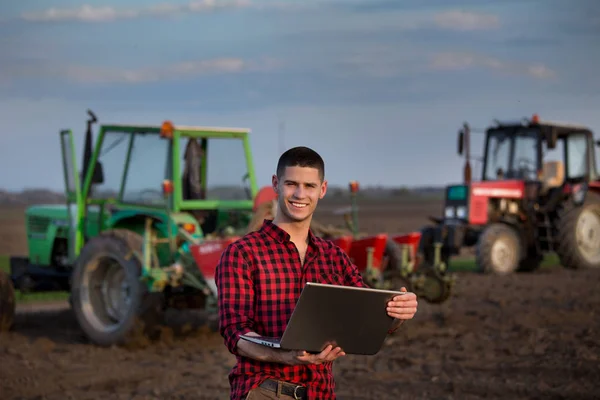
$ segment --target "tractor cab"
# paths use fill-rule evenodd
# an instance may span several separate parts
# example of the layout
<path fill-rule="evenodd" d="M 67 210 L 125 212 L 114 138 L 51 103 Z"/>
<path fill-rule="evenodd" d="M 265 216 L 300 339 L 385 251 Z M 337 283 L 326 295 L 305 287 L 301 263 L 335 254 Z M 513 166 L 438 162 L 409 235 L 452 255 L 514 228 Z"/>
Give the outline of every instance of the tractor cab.
<path fill-rule="evenodd" d="M 101 125 L 94 146 L 90 125 L 96 118 L 91 114 L 92 118 L 88 123 L 82 173 L 78 175 L 74 167 L 74 153 L 72 147 L 72 133 L 68 131 L 61 132 L 67 192 L 73 222 L 85 222 L 82 230 L 73 229 L 71 258 L 74 258 L 88 238 L 95 236 L 106 229 L 123 227 L 141 232 L 143 228 L 142 220 L 152 215 L 158 221 L 164 221 L 167 215 L 197 238 L 231 235 L 244 231 L 250 221 L 254 197 L 257 191 L 249 141 L 249 130 L 233 128 L 197 127 L 176 126 L 168 121 L 156 126 L 128 125 Z"/>
<path fill-rule="evenodd" d="M 598 177 L 598 171 L 596 163 L 595 146 L 593 134 L 587 127 L 583 126 L 564 124 L 540 120 L 535 114 L 530 120 L 526 120 L 520 123 L 498 123 L 486 130 L 485 152 L 483 162 L 482 181 L 513 179 L 528 181 L 537 181 L 541 183 L 542 191 L 568 184 L 575 184 L 587 181 L 595 181 Z"/>

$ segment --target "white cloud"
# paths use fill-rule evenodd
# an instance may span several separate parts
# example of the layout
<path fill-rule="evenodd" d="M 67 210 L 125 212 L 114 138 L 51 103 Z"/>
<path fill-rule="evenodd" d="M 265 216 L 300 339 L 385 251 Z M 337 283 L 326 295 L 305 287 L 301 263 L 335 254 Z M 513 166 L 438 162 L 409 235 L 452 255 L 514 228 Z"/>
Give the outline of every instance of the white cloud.
<path fill-rule="evenodd" d="M 481 30 L 496 29 L 500 27 L 500 21 L 498 17 L 494 15 L 456 10 L 437 13 L 433 18 L 435 25 L 442 29 L 465 31 Z"/>
<path fill-rule="evenodd" d="M 110 6 L 99 6 L 85 5 L 75 8 L 52 8 L 41 11 L 26 12 L 21 15 L 21 19 L 31 22 L 65 22 L 69 21 L 88 22 L 108 22 L 117 20 L 137 18 L 149 16 L 166 17 L 174 16 L 187 13 L 202 13 L 222 9 L 236 9 L 249 7 L 251 4 L 249 0 L 196 0 L 191 1 L 186 4 L 172 4 L 166 3 L 156 4 L 141 8 L 120 9 Z"/>
<path fill-rule="evenodd" d="M 165 18 L 194 13 L 206 13 L 218 10 L 251 8 L 256 9 L 285 9 L 291 11 L 297 11 L 303 9 L 311 10 L 320 13 L 323 9 L 319 6 L 326 5 L 328 1 L 304 2 L 291 2 L 256 0 L 193 0 L 183 4 L 157 3 L 138 8 L 120 8 L 112 6 L 95 6 L 87 4 L 71 8 L 51 8 L 44 10 L 26 12 L 20 15 L 20 19 L 30 22 L 65 22 L 74 21 L 81 22 L 98 23 L 147 17 L 158 17 Z M 395 29 L 417 29 L 435 27 L 446 30 L 467 31 L 495 29 L 500 28 L 500 20 L 496 15 L 458 10 L 448 10 L 435 13 L 427 12 L 410 12 L 401 16 L 394 13 L 389 21 Z M 371 30 L 373 26 L 369 25 L 367 29 Z M 386 25 L 385 19 L 381 24 Z"/>
<path fill-rule="evenodd" d="M 482 67 L 506 73 L 530 76 L 537 79 L 548 79 L 556 77 L 555 71 L 542 64 L 526 64 L 500 60 L 492 57 L 468 53 L 450 52 L 438 53 L 432 56 L 430 63 L 430 67 L 435 70 L 462 70 L 470 68 Z"/>

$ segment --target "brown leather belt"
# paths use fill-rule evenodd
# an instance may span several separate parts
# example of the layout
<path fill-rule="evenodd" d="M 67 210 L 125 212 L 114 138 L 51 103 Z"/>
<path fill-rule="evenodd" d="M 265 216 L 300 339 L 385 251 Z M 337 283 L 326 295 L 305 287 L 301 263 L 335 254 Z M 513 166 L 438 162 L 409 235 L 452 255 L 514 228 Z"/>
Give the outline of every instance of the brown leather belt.
<path fill-rule="evenodd" d="M 270 379 L 267 379 L 261 383 L 260 387 L 276 393 L 278 392 L 278 385 L 281 385 L 281 394 L 293 397 L 293 398 L 298 400 L 302 399 L 306 399 L 306 387 L 289 383 L 274 380 Z"/>

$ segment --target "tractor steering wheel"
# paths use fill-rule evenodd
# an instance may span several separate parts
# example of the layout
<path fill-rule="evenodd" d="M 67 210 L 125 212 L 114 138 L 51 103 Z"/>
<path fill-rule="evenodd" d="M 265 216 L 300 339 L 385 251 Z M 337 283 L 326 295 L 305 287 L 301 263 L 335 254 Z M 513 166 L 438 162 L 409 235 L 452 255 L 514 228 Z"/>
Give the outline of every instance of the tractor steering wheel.
<path fill-rule="evenodd" d="M 537 169 L 535 165 L 534 161 L 528 158 L 521 157 L 516 160 L 518 170 L 517 171 L 520 178 L 531 177 L 537 177 Z"/>

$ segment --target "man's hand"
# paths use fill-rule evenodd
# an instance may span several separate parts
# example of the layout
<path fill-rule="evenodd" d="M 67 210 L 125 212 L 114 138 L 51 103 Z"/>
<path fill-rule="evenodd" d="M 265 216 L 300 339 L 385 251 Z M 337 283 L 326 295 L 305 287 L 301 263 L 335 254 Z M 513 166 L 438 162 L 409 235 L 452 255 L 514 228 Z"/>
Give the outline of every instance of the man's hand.
<path fill-rule="evenodd" d="M 275 362 L 289 365 L 312 364 L 321 364 L 325 362 L 333 361 L 338 358 L 345 355 L 340 347 L 334 347 L 328 344 L 320 354 L 311 354 L 305 351 L 290 351 L 270 348 L 241 339 L 237 343 L 238 354 L 257 360 L 262 361 Z M 248 332 L 247 336 L 260 336 L 255 332 Z"/>
<path fill-rule="evenodd" d="M 292 360 L 291 365 L 304 364 L 322 364 L 326 362 L 331 362 L 341 357 L 346 355 L 340 347 L 335 347 L 335 348 L 331 345 L 327 345 L 321 353 L 317 354 L 310 354 L 305 351 L 301 351 L 291 352 Z"/>
<path fill-rule="evenodd" d="M 403 320 L 407 320 L 412 319 L 417 311 L 418 302 L 416 294 L 407 291 L 406 287 L 402 287 L 400 291 L 405 292 L 405 294 L 396 296 L 389 302 L 388 301 L 386 312 L 387 310 L 388 315 L 396 319 Z"/>

